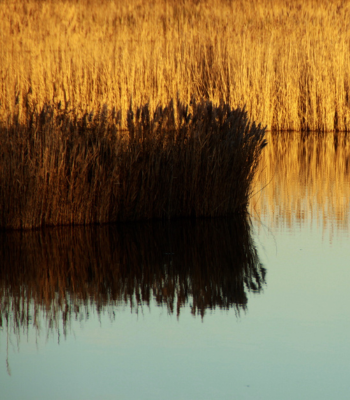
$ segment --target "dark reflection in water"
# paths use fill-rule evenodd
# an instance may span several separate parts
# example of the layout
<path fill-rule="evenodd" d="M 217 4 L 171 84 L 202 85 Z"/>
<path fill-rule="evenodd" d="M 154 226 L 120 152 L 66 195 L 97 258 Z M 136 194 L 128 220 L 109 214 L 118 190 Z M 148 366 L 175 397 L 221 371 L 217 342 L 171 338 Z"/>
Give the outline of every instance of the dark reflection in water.
<path fill-rule="evenodd" d="M 67 335 L 67 327 L 72 319 L 82 320 L 88 318 L 90 312 L 108 312 L 113 317 L 115 306 L 128 303 L 135 312 L 144 305 L 148 305 L 153 297 L 159 305 L 166 305 L 169 313 L 179 314 L 183 305 L 190 304 L 192 313 L 204 316 L 205 310 L 219 307 L 225 309 L 233 307 L 237 313 L 247 308 L 247 291 L 260 291 L 265 281 L 265 271 L 260 262 L 250 232 L 250 224 L 246 219 L 206 220 L 129 224 L 116 226 L 59 228 L 40 231 L 0 233 L 0 257 L 1 261 L 0 276 L 0 325 L 2 329 L 17 335 L 28 332 L 30 327 L 41 330 L 43 321 L 49 331 L 63 324 L 63 334 Z"/>

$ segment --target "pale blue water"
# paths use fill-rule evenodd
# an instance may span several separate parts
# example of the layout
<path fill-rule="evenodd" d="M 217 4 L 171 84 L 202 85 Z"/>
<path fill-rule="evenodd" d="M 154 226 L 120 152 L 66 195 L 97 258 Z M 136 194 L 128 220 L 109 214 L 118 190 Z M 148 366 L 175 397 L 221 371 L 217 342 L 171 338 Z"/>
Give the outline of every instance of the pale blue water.
<path fill-rule="evenodd" d="M 48 339 L 43 331 L 38 338 L 31 329 L 27 338 L 22 336 L 18 347 L 14 336 L 9 336 L 8 353 L 11 375 L 6 372 L 6 333 L 1 331 L 0 374 L 2 399 L 239 399 L 347 399 L 350 395 L 349 378 L 350 368 L 350 316 L 349 312 L 350 250 L 347 231 L 331 244 L 316 230 L 303 225 L 297 233 L 289 229 L 272 232 L 262 228 L 254 237 L 260 257 L 267 269 L 267 284 L 263 293 L 248 295 L 248 311 L 237 317 L 232 309 L 228 311 L 217 310 L 206 312 L 204 318 L 192 316 L 188 305 L 183 309 L 179 318 L 168 313 L 166 307 L 159 307 L 154 302 L 135 313 L 130 312 L 130 307 L 123 305 L 114 308 L 115 316 L 114 321 L 106 314 L 99 317 L 92 311 L 87 321 L 73 321 L 65 339 L 61 336 L 59 345 L 56 331 Z"/>

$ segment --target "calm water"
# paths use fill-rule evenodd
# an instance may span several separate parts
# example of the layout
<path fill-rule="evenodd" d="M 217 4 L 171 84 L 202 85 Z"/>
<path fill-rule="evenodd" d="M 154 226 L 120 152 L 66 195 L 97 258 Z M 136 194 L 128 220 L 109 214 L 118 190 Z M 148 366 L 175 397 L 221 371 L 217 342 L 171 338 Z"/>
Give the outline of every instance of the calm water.
<path fill-rule="evenodd" d="M 329 137 L 300 139 L 297 133 L 270 142 L 255 187 L 256 193 L 251 202 L 252 224 L 235 219 L 184 221 L 87 228 L 65 228 L 31 232 L 2 234 L 0 241 L 0 375 L 1 399 L 298 399 L 349 399 L 350 395 L 349 375 L 350 371 L 350 257 L 349 224 L 350 183 L 347 141 Z"/>

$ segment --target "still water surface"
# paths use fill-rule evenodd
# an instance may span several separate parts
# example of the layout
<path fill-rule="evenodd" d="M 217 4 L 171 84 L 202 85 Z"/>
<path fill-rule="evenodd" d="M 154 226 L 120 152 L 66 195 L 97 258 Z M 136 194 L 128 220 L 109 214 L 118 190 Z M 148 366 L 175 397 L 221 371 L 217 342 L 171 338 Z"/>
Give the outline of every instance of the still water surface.
<path fill-rule="evenodd" d="M 348 145 L 345 137 L 335 140 L 333 136 L 300 138 L 298 133 L 269 140 L 268 150 L 262 162 L 250 208 L 252 222 L 224 219 L 134 224 L 105 227 L 48 229 L 44 231 L 2 234 L 0 244 L 0 377 L 1 399 L 292 399 L 350 399 L 349 375 L 350 371 L 350 271 L 349 220 L 350 178 L 348 168 Z"/>

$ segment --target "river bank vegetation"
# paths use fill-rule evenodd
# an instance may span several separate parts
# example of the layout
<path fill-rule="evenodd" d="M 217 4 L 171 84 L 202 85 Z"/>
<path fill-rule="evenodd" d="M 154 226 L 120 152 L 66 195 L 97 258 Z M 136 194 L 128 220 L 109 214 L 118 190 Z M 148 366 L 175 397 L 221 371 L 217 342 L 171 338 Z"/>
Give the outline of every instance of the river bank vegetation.
<path fill-rule="evenodd" d="M 48 225 L 100 223 L 127 220 L 189 216 L 214 216 L 243 212 L 252 192 L 251 183 L 265 142 L 263 125 L 269 130 L 348 131 L 350 118 L 350 38 L 348 34 L 350 2 L 333 0 L 284 1 L 254 0 L 229 1 L 163 0 L 102 1 L 76 0 L 63 1 L 16 0 L 0 4 L 0 228 L 31 228 Z"/>

